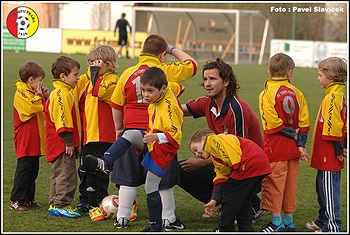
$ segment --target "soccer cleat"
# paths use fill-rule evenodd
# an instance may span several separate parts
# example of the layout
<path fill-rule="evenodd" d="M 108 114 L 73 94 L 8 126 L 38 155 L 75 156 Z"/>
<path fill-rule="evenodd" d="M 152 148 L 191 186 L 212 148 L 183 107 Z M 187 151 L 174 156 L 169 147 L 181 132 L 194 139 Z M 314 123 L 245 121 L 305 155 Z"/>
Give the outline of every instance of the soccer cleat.
<path fill-rule="evenodd" d="M 75 212 L 81 215 L 81 216 L 85 216 L 89 215 L 89 207 L 90 207 L 88 203 L 84 202 L 79 202 L 74 210 L 74 212 Z"/>
<path fill-rule="evenodd" d="M 122 218 L 116 219 L 116 223 L 115 221 L 114 225 L 115 226 L 119 229 L 123 228 L 127 228 L 129 220 L 125 217 L 120 217 Z"/>
<path fill-rule="evenodd" d="M 89 211 L 89 213 L 91 220 L 95 221 L 104 220 L 105 218 L 101 212 L 99 208 L 100 207 L 92 207 Z"/>
<path fill-rule="evenodd" d="M 254 223 L 259 219 L 261 218 L 265 211 L 266 210 L 261 209 L 254 214 L 252 222 Z"/>
<path fill-rule="evenodd" d="M 285 225 L 285 231 L 288 232 L 296 232 L 295 224 L 293 222 L 287 225 Z"/>
<path fill-rule="evenodd" d="M 13 209 L 19 211 L 27 211 L 28 209 L 27 204 L 25 202 L 21 201 L 11 201 L 10 204 L 10 209 Z"/>
<path fill-rule="evenodd" d="M 216 218 L 221 217 L 221 205 L 217 205 L 219 206 L 216 206 L 214 210 L 211 215 L 210 215 L 206 213 L 205 213 L 201 216 L 204 218 Z"/>
<path fill-rule="evenodd" d="M 61 217 L 72 218 L 76 218 L 80 217 L 80 214 L 77 213 L 72 210 L 70 206 L 68 206 L 60 208 L 55 207 L 50 205 L 50 207 L 48 211 L 51 216 Z"/>
<path fill-rule="evenodd" d="M 48 214 L 52 216 L 56 216 L 56 207 L 50 204 L 50 205 L 48 209 Z"/>
<path fill-rule="evenodd" d="M 309 222 L 306 223 L 306 228 L 310 229 L 311 230 L 320 230 L 321 228 L 313 221 Z"/>
<path fill-rule="evenodd" d="M 106 159 L 96 157 L 92 155 L 86 155 L 84 159 L 84 162 L 86 166 L 87 171 L 91 173 L 97 173 L 98 176 L 102 178 L 109 178 L 110 168 L 108 163 Z"/>
<path fill-rule="evenodd" d="M 182 230 L 186 228 L 186 227 L 177 217 L 176 219 L 173 223 L 169 223 L 171 222 L 167 219 L 164 219 L 163 222 L 163 226 L 165 231 L 179 230 Z"/>
<path fill-rule="evenodd" d="M 32 201 L 28 201 L 27 204 L 28 208 L 31 209 L 38 209 L 42 208 L 42 206 L 33 200 Z"/>
<path fill-rule="evenodd" d="M 318 229 L 313 232 L 317 233 L 323 233 L 321 229 Z"/>
<path fill-rule="evenodd" d="M 135 200 L 132 206 L 130 213 L 130 218 L 129 222 L 132 222 L 136 220 L 137 218 L 138 205 L 136 201 L 137 200 Z"/>
<path fill-rule="evenodd" d="M 258 231 L 261 232 L 269 233 L 274 232 L 283 232 L 287 231 L 285 229 L 284 223 L 281 223 L 281 224 L 277 226 L 271 222 L 269 224 L 260 230 Z"/>

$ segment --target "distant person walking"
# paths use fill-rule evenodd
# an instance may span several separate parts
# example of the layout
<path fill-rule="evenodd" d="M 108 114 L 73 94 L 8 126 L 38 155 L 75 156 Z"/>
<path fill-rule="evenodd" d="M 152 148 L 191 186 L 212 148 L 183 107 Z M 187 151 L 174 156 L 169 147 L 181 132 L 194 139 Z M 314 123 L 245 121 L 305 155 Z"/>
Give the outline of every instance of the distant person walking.
<path fill-rule="evenodd" d="M 130 58 L 128 52 L 129 43 L 128 42 L 128 37 L 127 26 L 128 26 L 130 30 L 130 34 L 132 32 L 132 28 L 129 23 L 125 18 L 126 14 L 122 12 L 121 17 L 121 18 L 117 20 L 114 30 L 114 38 L 116 35 L 117 27 L 119 31 L 119 36 L 118 43 L 119 47 L 118 52 L 118 58 L 122 58 L 122 49 L 125 45 L 126 57 L 126 58 Z"/>

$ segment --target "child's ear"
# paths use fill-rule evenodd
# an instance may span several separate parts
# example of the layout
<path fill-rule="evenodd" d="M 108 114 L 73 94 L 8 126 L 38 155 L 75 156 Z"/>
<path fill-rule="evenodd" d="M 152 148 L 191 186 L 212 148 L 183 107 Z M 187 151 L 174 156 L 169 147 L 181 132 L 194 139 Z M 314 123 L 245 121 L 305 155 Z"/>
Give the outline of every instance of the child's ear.
<path fill-rule="evenodd" d="M 65 74 L 64 73 L 60 73 L 59 78 L 64 81 L 65 80 L 64 77 L 65 79 Z"/>
<path fill-rule="evenodd" d="M 166 90 L 167 86 L 168 85 L 162 85 L 161 90 L 164 91 Z"/>

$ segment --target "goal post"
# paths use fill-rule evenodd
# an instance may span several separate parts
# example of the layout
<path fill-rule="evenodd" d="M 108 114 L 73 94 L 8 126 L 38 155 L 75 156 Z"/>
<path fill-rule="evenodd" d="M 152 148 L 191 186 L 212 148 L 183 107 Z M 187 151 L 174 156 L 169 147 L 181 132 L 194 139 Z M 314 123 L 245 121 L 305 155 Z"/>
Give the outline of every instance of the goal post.
<path fill-rule="evenodd" d="M 267 43 L 272 37 L 273 31 L 270 26 L 268 16 L 260 11 L 252 10 L 203 9 L 181 8 L 149 7 L 132 6 L 133 17 L 133 30 L 140 32 L 144 32 L 148 35 L 156 33 L 165 37 L 168 43 L 180 48 L 195 58 L 199 61 L 213 60 L 219 57 L 223 59 L 227 62 L 231 62 L 235 64 L 261 64 L 268 60 L 269 56 L 269 43 Z M 132 50 L 134 54 L 135 33 L 131 37 L 132 45 Z"/>

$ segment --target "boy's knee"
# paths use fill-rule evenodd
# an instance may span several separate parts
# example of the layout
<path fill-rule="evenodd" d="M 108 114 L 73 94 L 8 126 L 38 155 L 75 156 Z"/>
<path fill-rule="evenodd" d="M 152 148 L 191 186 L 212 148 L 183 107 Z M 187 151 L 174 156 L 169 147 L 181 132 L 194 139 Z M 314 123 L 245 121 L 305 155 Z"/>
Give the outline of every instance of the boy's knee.
<path fill-rule="evenodd" d="M 122 137 L 129 141 L 132 145 L 139 149 L 143 149 L 143 145 L 144 146 L 142 133 L 138 130 L 127 130 L 123 133 Z"/>

